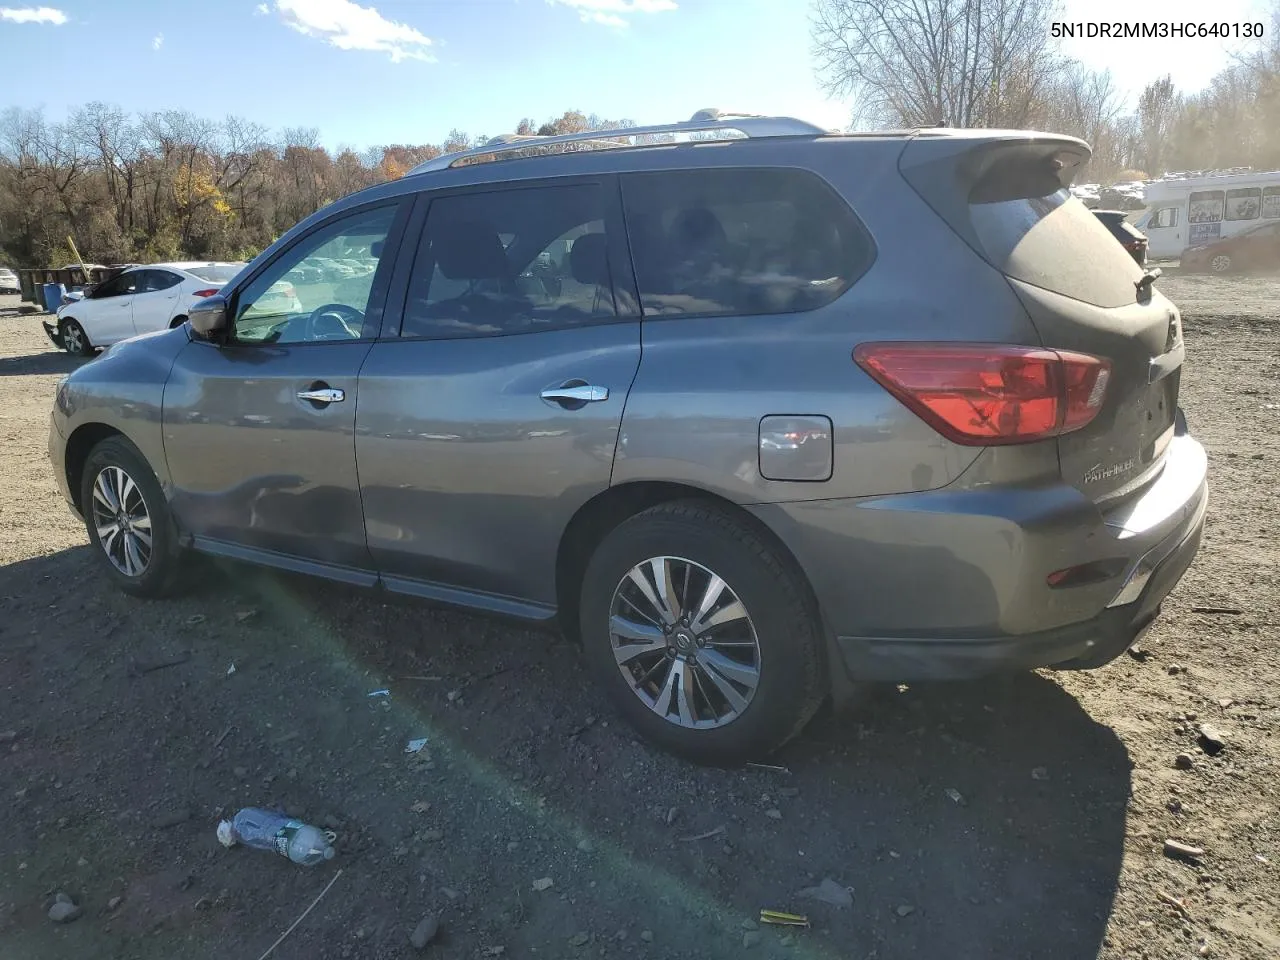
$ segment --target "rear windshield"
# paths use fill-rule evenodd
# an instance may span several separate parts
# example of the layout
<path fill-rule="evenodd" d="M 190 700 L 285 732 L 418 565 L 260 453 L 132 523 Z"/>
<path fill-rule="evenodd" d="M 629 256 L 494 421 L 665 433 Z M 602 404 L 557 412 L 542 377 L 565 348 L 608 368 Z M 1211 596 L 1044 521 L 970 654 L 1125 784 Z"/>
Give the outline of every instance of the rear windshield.
<path fill-rule="evenodd" d="M 243 269 L 244 264 L 212 264 L 187 268 L 187 272 L 204 281 L 223 284 L 227 283 Z"/>
<path fill-rule="evenodd" d="M 986 203 L 969 203 L 970 219 L 984 257 L 1006 275 L 1062 295 L 1104 307 L 1117 307 L 1135 302 L 1135 282 L 1143 276 L 1141 269 L 1100 220 L 1065 188 L 1045 196 Z"/>

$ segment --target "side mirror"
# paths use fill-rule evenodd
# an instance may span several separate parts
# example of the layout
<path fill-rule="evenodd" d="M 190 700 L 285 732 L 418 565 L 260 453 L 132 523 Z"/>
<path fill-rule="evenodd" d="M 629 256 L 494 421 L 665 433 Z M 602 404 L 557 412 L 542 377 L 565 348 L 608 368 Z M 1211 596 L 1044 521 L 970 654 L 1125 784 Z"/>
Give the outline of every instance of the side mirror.
<path fill-rule="evenodd" d="M 215 339 L 218 333 L 226 329 L 228 316 L 227 299 L 219 294 L 200 301 L 193 305 L 188 312 L 188 319 L 192 329 L 196 334 L 206 339 Z"/>

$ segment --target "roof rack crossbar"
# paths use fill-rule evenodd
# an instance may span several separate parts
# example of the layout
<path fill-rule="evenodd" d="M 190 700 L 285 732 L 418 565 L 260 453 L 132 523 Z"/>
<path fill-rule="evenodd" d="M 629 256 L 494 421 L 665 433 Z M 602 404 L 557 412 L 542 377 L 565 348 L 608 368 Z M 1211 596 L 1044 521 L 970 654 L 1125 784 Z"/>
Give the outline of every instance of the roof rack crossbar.
<path fill-rule="evenodd" d="M 821 136 L 831 132 L 813 124 L 790 117 L 768 117 L 750 114 L 725 113 L 715 110 L 700 110 L 688 121 L 658 125 L 587 131 L 553 136 L 504 135 L 493 138 L 481 146 L 436 157 L 412 168 L 407 175 L 412 175 L 450 168 L 463 162 L 486 156 L 497 156 L 550 145 L 580 143 L 603 147 L 629 146 L 615 142 L 619 138 L 672 135 L 718 131 L 736 132 L 746 138 L 791 137 Z"/>

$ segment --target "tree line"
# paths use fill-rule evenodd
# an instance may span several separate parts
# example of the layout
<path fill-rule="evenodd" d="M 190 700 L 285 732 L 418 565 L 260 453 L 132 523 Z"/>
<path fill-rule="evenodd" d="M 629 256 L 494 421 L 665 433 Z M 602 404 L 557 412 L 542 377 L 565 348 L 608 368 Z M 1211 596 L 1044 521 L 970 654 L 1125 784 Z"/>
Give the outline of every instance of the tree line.
<path fill-rule="evenodd" d="M 233 116 L 214 122 L 181 110 L 136 114 L 96 101 L 77 110 L 63 122 L 51 122 L 41 110 L 12 107 L 0 114 L 0 264 L 11 266 L 62 266 L 76 261 L 67 241 L 69 236 L 86 262 L 107 264 L 188 259 L 249 260 L 302 218 L 339 198 L 373 184 L 399 178 L 421 162 L 487 141 L 455 129 L 441 144 L 390 145 L 363 150 L 324 148 L 317 129 L 287 128 L 275 134 L 263 125 Z M 635 125 L 629 121 L 614 121 L 572 110 L 542 124 L 527 118 L 519 121 L 515 132 L 546 136 Z"/>
<path fill-rule="evenodd" d="M 1280 168 L 1280 2 L 1273 6 L 1261 41 L 1234 54 L 1233 63 L 1200 92 L 1180 93 L 1169 75 L 1148 85 L 1131 113 L 1108 73 L 1093 71 L 1062 55 L 1049 27 L 1058 16 L 1056 0 L 814 0 L 811 29 L 817 72 L 830 94 L 851 98 L 857 122 L 874 127 L 908 128 L 937 126 L 1035 129 L 1078 136 L 1094 148 L 1089 178 L 1102 181 L 1156 177 L 1171 171 L 1194 171 L 1244 166 L 1269 170 Z M 1134 55 L 1143 48 L 1137 43 L 1122 55 Z"/>
<path fill-rule="evenodd" d="M 1104 182 L 1154 177 L 1170 171 L 1233 168 L 1280 169 L 1280 0 L 1276 0 L 1264 40 L 1245 50 L 1202 91 L 1182 94 L 1168 75 L 1147 86 L 1130 112 L 1110 77 L 1061 55 L 1050 31 L 1056 0 L 813 0 L 811 22 L 815 69 L 831 94 L 850 100 L 855 126 L 1031 128 L 1075 135 L 1095 150 L 1088 178 Z M 51 122 L 42 111 L 12 107 L 0 114 L 0 263 L 12 266 L 60 266 L 73 261 L 68 236 L 88 262 L 108 263 L 251 258 L 300 219 L 353 191 L 402 176 L 417 163 L 485 141 L 455 128 L 442 143 L 327 150 L 316 129 L 288 128 L 277 131 L 233 115 L 217 122 L 181 110 L 134 114 L 96 101 L 78 109 L 63 122 Z M 528 117 L 517 122 L 515 133 L 547 135 L 634 126 L 571 110 L 540 125 Z"/>

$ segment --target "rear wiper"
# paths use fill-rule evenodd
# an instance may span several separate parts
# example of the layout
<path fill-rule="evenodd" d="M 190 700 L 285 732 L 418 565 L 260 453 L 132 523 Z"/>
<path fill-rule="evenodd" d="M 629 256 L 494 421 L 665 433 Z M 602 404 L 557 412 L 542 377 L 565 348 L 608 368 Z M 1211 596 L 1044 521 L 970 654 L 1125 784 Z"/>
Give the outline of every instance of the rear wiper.
<path fill-rule="evenodd" d="M 1143 277 L 1134 283 L 1139 297 L 1143 294 L 1146 288 L 1150 287 L 1162 274 L 1161 269 L 1157 267 L 1144 271 Z"/>

